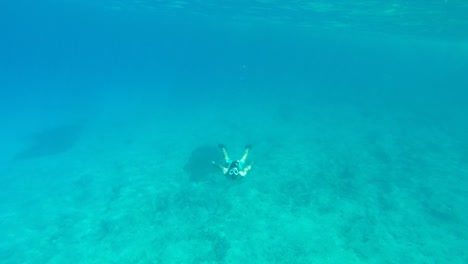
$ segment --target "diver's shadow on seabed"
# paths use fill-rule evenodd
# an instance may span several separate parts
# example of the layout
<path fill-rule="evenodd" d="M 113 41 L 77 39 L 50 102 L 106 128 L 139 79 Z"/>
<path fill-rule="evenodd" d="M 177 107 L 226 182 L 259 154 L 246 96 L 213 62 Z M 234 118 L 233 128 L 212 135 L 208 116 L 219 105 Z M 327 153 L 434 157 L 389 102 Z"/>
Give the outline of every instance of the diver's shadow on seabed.
<path fill-rule="evenodd" d="M 205 181 L 209 181 L 214 173 L 218 172 L 217 168 L 212 165 L 212 161 L 221 155 L 220 154 L 219 149 L 215 146 L 205 145 L 207 146 L 200 146 L 193 150 L 184 168 L 184 170 L 188 173 L 190 181 L 196 182 Z"/>
<path fill-rule="evenodd" d="M 36 133 L 31 136 L 29 144 L 22 150 L 17 153 L 13 158 L 13 160 L 25 160 L 56 155 L 64 153 L 71 149 L 82 135 L 84 124 L 79 123 L 79 124 L 64 125 L 41 131 Z"/>

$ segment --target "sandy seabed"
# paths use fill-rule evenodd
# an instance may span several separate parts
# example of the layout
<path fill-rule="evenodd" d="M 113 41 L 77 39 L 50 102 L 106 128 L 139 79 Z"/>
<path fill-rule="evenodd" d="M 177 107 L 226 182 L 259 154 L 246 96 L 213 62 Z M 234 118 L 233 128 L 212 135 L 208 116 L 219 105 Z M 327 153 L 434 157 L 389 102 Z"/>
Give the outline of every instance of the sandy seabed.
<path fill-rule="evenodd" d="M 79 136 L 62 135 L 66 130 L 55 131 L 54 142 L 64 141 L 60 146 L 48 147 L 39 141 L 19 152 L 28 154 L 1 165 L 5 179 L 0 196 L 0 258 L 2 263 L 425 263 L 468 263 L 468 214 L 467 189 L 468 155 L 460 142 L 429 123 L 406 114 L 365 115 L 353 108 L 343 106 L 297 107 L 245 109 L 246 113 L 217 111 L 209 108 L 175 113 L 143 114 L 137 111 L 110 118 L 98 117 L 80 128 Z M 221 161 L 222 156 L 217 143 L 224 143 L 233 157 L 242 155 L 244 144 L 254 144 L 249 158 L 254 162 L 253 170 L 241 181 L 229 181 L 211 165 L 211 160 Z"/>

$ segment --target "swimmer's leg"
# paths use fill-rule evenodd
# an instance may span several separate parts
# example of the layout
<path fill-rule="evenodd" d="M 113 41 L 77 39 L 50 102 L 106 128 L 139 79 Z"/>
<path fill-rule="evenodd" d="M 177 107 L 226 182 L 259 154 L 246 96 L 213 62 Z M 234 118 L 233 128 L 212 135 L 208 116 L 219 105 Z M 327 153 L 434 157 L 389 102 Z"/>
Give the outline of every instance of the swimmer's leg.
<path fill-rule="evenodd" d="M 223 152 L 224 159 L 226 163 L 229 163 L 230 161 L 230 159 L 225 147 L 223 144 L 219 144 L 218 146 Z"/>
<path fill-rule="evenodd" d="M 251 145 L 246 145 L 244 154 L 241 159 L 240 162 L 245 162 L 248 156 L 249 152 L 251 148 Z"/>

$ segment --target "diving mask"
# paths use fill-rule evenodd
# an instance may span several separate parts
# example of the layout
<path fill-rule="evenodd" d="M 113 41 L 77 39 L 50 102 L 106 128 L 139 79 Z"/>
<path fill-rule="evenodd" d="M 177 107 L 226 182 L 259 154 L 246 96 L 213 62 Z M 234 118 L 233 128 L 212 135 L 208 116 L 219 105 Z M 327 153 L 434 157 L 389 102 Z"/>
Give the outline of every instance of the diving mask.
<path fill-rule="evenodd" d="M 237 176 L 239 174 L 239 170 L 236 168 L 231 169 L 229 171 L 229 175 L 234 176 L 232 175 Z"/>

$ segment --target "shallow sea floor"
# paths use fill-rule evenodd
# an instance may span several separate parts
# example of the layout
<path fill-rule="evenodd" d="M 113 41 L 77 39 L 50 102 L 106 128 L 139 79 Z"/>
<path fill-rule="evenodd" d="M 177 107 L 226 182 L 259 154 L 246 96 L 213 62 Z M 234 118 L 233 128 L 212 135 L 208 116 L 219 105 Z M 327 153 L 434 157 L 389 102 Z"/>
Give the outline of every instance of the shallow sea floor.
<path fill-rule="evenodd" d="M 31 143 L 20 145 L 11 160 L 2 162 L 1 173 L 4 177 L 0 199 L 0 258 L 2 263 L 134 263 L 452 263 L 468 263 L 468 209 L 466 176 L 468 172 L 468 156 L 462 142 L 433 125 L 409 114 L 387 113 L 368 115 L 350 106 L 323 106 L 317 107 L 286 106 L 277 108 L 263 107 L 244 109 L 246 113 L 219 111 L 215 106 L 177 112 L 123 111 L 120 116 L 99 117 L 82 125 L 59 124 L 54 128 L 41 130 Z M 221 161 L 222 155 L 216 147 L 218 143 L 225 143 L 232 157 L 241 156 L 246 142 L 254 145 L 249 157 L 254 163 L 253 169 L 242 182 L 227 181 L 211 164 L 211 160 Z M 242 123 L 236 121 L 239 115 L 245 117 Z"/>

